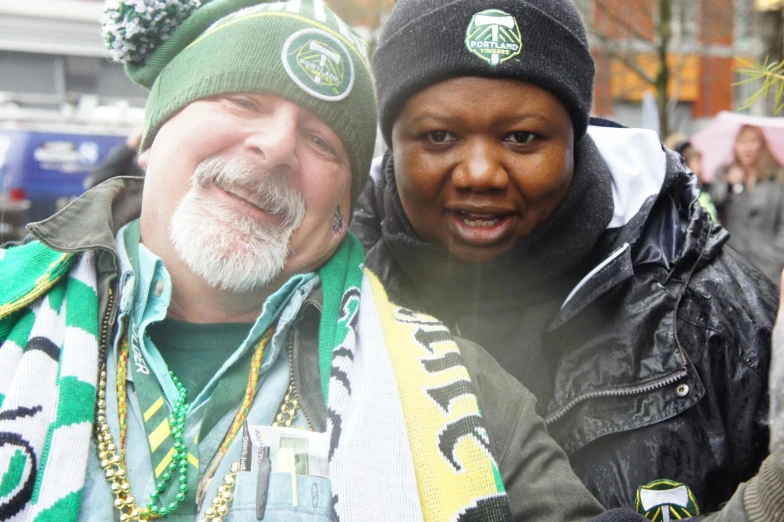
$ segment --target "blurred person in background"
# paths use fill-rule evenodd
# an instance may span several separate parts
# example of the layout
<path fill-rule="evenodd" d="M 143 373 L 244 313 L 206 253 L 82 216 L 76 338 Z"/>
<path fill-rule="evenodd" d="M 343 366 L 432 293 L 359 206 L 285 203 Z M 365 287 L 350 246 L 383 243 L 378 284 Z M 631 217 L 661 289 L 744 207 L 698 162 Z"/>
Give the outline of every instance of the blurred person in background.
<path fill-rule="evenodd" d="M 777 281 L 784 265 L 784 169 L 771 154 L 765 135 L 759 127 L 743 125 L 736 136 L 733 161 L 717 170 L 711 192 L 723 226 L 730 232 L 730 245 L 747 258 L 773 281 Z"/>
<path fill-rule="evenodd" d="M 109 179 L 119 176 L 144 176 L 144 169 L 138 164 L 138 152 L 142 137 L 143 131 L 143 127 L 138 127 L 129 134 L 125 142 L 115 147 L 110 153 L 108 158 L 97 167 L 84 181 L 84 188 L 87 190 Z"/>
<path fill-rule="evenodd" d="M 676 507 L 678 516 L 716 509 L 757 470 L 768 452 L 767 385 L 771 332 L 779 296 L 772 283 L 732 250 L 723 248 L 728 236 L 696 202 L 699 196 L 696 180 L 678 155 L 664 149 L 653 131 L 623 128 L 601 120 L 589 125 L 594 69 L 583 23 L 569 0 L 398 0 L 383 29 L 374 60 L 382 132 L 390 150 L 374 167 L 351 224 L 367 250 L 367 265 L 382 279 L 395 302 L 436 316 L 459 334 L 483 346 L 537 397 L 537 409 L 552 436 L 564 448 L 577 475 L 606 507 L 633 506 L 648 516 L 646 497 L 670 494 L 693 500 L 692 512 Z"/>
<path fill-rule="evenodd" d="M 686 135 L 681 133 L 675 133 L 667 137 L 663 143 L 668 148 L 680 154 L 683 158 L 687 166 L 696 176 L 699 182 L 700 188 L 700 192 L 699 203 L 707 210 L 714 221 L 718 221 L 718 215 L 710 194 L 710 183 L 704 178 L 703 157 L 701 152 L 695 148 Z"/>

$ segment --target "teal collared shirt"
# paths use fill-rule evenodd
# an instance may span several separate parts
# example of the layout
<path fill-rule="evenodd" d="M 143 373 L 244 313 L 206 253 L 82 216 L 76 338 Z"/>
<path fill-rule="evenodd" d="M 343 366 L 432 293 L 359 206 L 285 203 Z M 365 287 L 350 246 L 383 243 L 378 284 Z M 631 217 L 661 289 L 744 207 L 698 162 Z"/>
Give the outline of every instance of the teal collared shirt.
<path fill-rule="evenodd" d="M 197 442 L 200 460 L 191 463 L 198 469 L 199 477 L 204 475 L 239 407 L 239 401 L 233 401 L 215 421 L 214 428 L 200 432 L 212 403 L 225 402 L 227 397 L 237 391 L 225 376 L 237 371 L 231 364 L 242 357 L 269 326 L 275 323 L 275 331 L 263 356 L 257 387 L 258 391 L 247 417 L 248 424 L 270 424 L 288 387 L 290 371 L 285 347 L 290 329 L 305 299 L 320 282 L 316 274 L 296 275 L 266 300 L 258 317 L 246 338 L 199 395 L 188 413 L 184 438 L 186 443 Z M 136 327 L 142 328 L 165 317 L 171 297 L 171 282 L 162 261 L 139 243 L 139 220 L 121 228 L 116 237 L 121 269 L 119 311 L 117 335 L 107 359 L 107 422 L 115 440 L 120 440 L 115 381 L 118 348 L 132 315 Z M 290 477 L 274 475 L 270 485 L 266 522 L 311 522 L 332 520 L 332 496 L 329 478 L 301 476 L 299 508 L 293 508 Z M 126 462 L 131 490 L 142 506 L 155 488 L 150 449 L 144 429 L 143 414 L 135 395 L 129 371 L 128 382 Z M 96 452 L 90 451 L 79 520 L 90 522 L 104 522 L 117 519 L 113 495 L 99 465 Z M 216 472 L 198 516 L 184 506 L 166 519 L 170 522 L 190 521 L 202 518 L 231 464 L 239 460 L 241 437 L 236 437 Z M 255 473 L 238 474 L 234 501 L 226 522 L 255 521 Z M 161 355 L 152 343 L 144 343 L 143 348 L 153 375 L 169 377 Z M 302 415 L 297 415 L 294 427 L 306 428 L 307 424 Z M 137 261 L 128 253 L 135 245 L 138 253 Z M 168 400 L 176 395 L 166 392 L 165 378 L 161 384 Z M 238 395 L 244 392 L 245 376 Z"/>
<path fill-rule="evenodd" d="M 176 402 L 178 393 L 167 367 L 159 351 L 146 334 L 147 327 L 151 324 L 165 319 L 171 300 L 172 288 L 171 279 L 160 257 L 154 254 L 140 242 L 140 221 L 136 219 L 125 226 L 118 233 L 117 244 L 121 267 L 121 289 L 120 316 L 128 316 L 138 337 L 140 347 L 152 373 L 158 381 L 164 393 L 164 397 L 170 406 Z M 259 315 L 245 340 L 229 358 L 191 403 L 191 410 L 195 410 L 209 400 L 220 380 L 231 366 L 250 350 L 263 333 L 271 326 L 293 294 L 316 277 L 315 273 L 295 275 L 266 300 Z"/>

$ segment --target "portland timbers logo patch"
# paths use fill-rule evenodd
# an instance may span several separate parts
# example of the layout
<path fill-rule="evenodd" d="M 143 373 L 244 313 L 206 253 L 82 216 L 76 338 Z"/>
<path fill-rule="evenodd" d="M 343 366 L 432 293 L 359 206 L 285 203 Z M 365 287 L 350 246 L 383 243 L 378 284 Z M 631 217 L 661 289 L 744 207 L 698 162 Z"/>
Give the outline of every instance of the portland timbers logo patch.
<path fill-rule="evenodd" d="M 466 31 L 465 45 L 468 51 L 493 66 L 501 64 L 519 55 L 522 50 L 522 38 L 516 18 L 503 11 L 496 9 L 488 9 L 475 14 L 472 19 Z"/>
<path fill-rule="evenodd" d="M 283 47 L 281 58 L 285 69 L 290 77 L 302 90 L 319 99 L 327 101 L 338 101 L 344 99 L 351 91 L 354 80 L 354 65 L 348 50 L 337 38 L 326 32 L 318 29 L 305 29 L 290 36 Z"/>
<path fill-rule="evenodd" d="M 688 486 L 682 483 L 670 480 L 660 479 L 639 487 L 637 493 L 635 504 L 636 511 L 644 516 L 652 522 L 669 522 L 698 516 L 700 511 L 692 492 Z"/>

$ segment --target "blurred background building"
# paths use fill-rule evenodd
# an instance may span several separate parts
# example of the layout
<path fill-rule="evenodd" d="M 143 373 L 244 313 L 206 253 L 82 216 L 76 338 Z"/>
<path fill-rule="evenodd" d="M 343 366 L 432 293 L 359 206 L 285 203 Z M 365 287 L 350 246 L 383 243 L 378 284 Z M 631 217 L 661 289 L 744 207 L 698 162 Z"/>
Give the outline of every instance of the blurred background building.
<path fill-rule="evenodd" d="M 676 130 L 690 135 L 720 111 L 739 109 L 760 86 L 754 84 L 736 85 L 742 78 L 738 73 L 745 63 L 765 60 L 778 61 L 781 57 L 781 1 L 768 0 L 576 0 L 589 29 L 592 49 L 597 65 L 594 108 L 595 115 L 610 117 L 628 126 L 656 128 L 663 137 Z M 763 100 L 748 110 L 755 115 L 769 115 L 769 108 Z"/>
<path fill-rule="evenodd" d="M 120 66 L 109 62 L 100 33 L 101 2 L 69 0 L 0 1 L 0 122 L 36 125 L 57 125 L 94 126 L 123 132 L 139 123 L 146 95 L 145 91 L 128 80 Z"/>
<path fill-rule="evenodd" d="M 2 0 L 0 4 L 0 122 L 88 126 L 125 132 L 141 122 L 146 93 L 126 77 L 120 65 L 110 63 L 100 33 L 100 19 L 103 5 L 101 0 Z M 393 4 L 394 0 L 327 0 L 331 7 L 354 26 L 360 34 L 372 43 L 383 20 Z"/>

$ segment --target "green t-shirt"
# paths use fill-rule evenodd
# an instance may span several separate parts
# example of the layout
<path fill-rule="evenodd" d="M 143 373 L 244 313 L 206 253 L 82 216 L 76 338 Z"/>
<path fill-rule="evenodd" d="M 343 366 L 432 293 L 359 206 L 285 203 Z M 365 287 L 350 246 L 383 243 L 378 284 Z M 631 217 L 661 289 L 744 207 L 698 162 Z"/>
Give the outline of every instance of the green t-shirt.
<path fill-rule="evenodd" d="M 195 398 L 242 343 L 253 325 L 249 323 L 198 324 L 170 319 L 165 319 L 157 323 L 153 323 L 148 326 L 147 331 L 153 343 L 157 347 L 168 367 L 180 380 L 186 388 L 189 398 Z M 245 368 L 253 352 L 249 350 L 235 365 Z"/>

